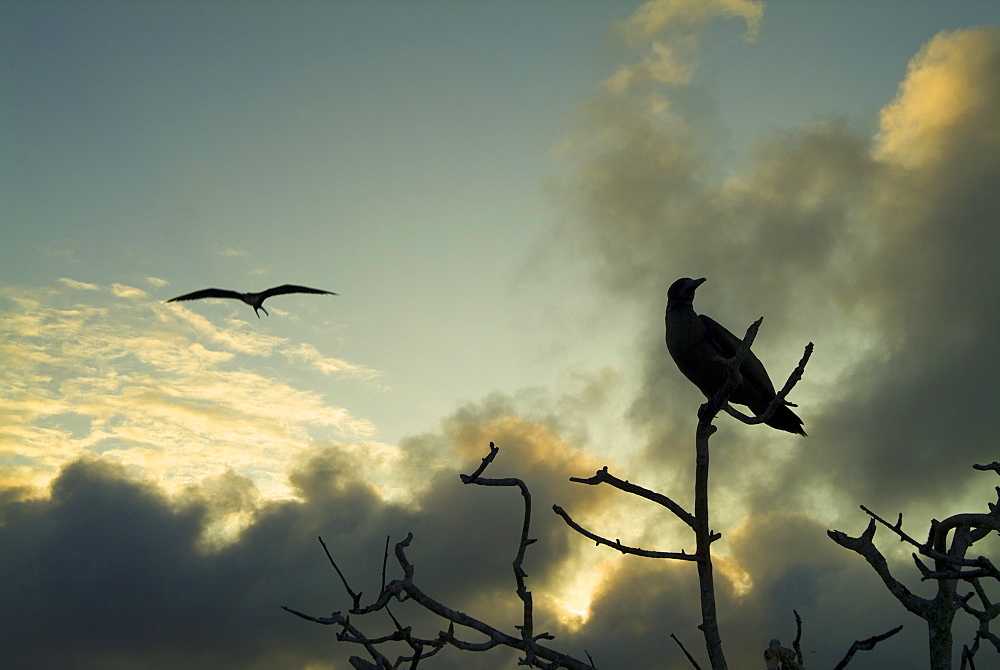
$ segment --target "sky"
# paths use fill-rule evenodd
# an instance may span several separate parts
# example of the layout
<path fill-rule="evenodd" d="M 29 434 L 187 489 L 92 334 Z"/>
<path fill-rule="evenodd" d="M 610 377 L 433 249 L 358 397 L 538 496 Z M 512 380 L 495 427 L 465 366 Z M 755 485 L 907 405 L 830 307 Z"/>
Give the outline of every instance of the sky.
<path fill-rule="evenodd" d="M 321 616 L 351 606 L 315 538 L 321 535 L 358 591 L 377 592 L 384 541 L 415 534 L 409 553 L 423 588 L 443 602 L 513 633 L 519 610 L 511 570 L 522 516 L 516 491 L 462 486 L 494 441 L 501 451 L 487 475 L 522 477 L 534 494 L 533 543 L 525 563 L 538 627 L 557 636 L 550 646 L 603 667 L 688 668 L 671 632 L 706 666 L 693 565 L 619 556 L 574 534 L 549 509 L 556 503 L 597 533 L 662 552 L 694 548 L 683 524 L 640 500 L 568 481 L 601 468 L 690 505 L 698 391 L 674 368 L 662 340 L 666 289 L 676 277 L 705 277 L 694 306 L 738 334 L 763 314 L 754 349 L 780 387 L 811 340 L 816 350 L 793 395 L 808 439 L 718 417 L 712 443 L 712 507 L 721 633 L 732 667 L 757 667 L 771 637 L 790 644 L 800 612 L 808 667 L 833 667 L 853 642 L 904 624 L 904 632 L 854 659 L 851 668 L 924 667 L 925 623 L 902 609 L 860 557 L 831 542 L 829 528 L 858 536 L 868 523 L 862 503 L 921 537 L 931 518 L 987 510 L 997 481 L 970 466 L 997 460 L 1000 296 L 1000 5 L 979 1 L 854 3 L 657 0 L 650 2 L 117 2 L 0 2 L 0 603 L 0 666 L 99 668 L 347 668 L 352 646 L 280 609 L 281 604 Z M 237 301 L 163 302 L 206 286 L 254 292 L 286 282 L 339 293 L 271 297 L 261 318 Z M 898 578 L 927 595 L 905 548 L 883 528 L 875 537 Z M 474 658 L 477 668 L 512 668 L 515 656 L 497 650 Z M 432 636 L 442 625 L 402 605 L 395 613 Z M 428 667 L 468 668 L 469 658 L 452 649 Z M 959 621 L 955 649 L 972 640 L 971 623 Z"/>

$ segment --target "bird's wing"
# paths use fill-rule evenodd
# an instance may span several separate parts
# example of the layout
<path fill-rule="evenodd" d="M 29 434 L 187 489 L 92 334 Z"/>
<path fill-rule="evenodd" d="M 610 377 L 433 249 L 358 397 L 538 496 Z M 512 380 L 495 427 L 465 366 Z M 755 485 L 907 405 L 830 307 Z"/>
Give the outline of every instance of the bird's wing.
<path fill-rule="evenodd" d="M 733 357 L 742 341 L 724 327 L 709 317 L 703 314 L 699 316 L 705 326 L 707 339 L 722 357 L 727 358 Z M 751 350 L 747 354 L 741 369 L 745 380 L 772 399 L 776 392 L 764 366 Z"/>
<path fill-rule="evenodd" d="M 736 352 L 741 340 L 731 333 L 723 326 L 704 314 L 699 315 L 699 317 L 705 327 L 705 336 L 719 355 L 725 358 L 731 358 Z"/>
<path fill-rule="evenodd" d="M 242 294 L 235 291 L 215 288 L 208 288 L 176 297 L 166 301 L 167 302 L 185 301 L 206 298 L 228 298 L 242 300 Z"/>
<path fill-rule="evenodd" d="M 260 293 L 262 300 L 277 295 L 295 293 L 324 294 L 337 295 L 337 294 L 329 291 L 302 286 L 286 284 L 268 289 Z"/>

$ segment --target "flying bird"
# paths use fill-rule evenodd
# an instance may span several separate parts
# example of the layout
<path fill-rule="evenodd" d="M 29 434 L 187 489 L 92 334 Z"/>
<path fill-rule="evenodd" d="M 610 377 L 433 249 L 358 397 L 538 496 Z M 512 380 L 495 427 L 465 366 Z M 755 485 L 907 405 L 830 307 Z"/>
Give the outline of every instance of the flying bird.
<path fill-rule="evenodd" d="M 696 314 L 693 307 L 694 292 L 706 279 L 680 278 L 669 287 L 665 318 L 667 348 L 680 371 L 709 398 L 725 383 L 728 374 L 724 361 L 734 356 L 741 340 L 708 316 Z M 740 368 L 743 381 L 730 396 L 730 402 L 747 406 L 757 415 L 762 414 L 777 394 L 762 362 L 749 350 Z M 792 404 L 785 401 L 766 422 L 770 427 L 805 436 L 801 419 L 787 407 Z"/>
<path fill-rule="evenodd" d="M 339 295 L 337 293 L 303 286 L 285 284 L 280 286 L 274 287 L 261 292 L 254 292 L 242 293 L 230 290 L 214 288 L 209 288 L 182 295 L 168 300 L 165 302 L 173 302 L 193 300 L 205 298 L 227 298 L 239 300 L 253 307 L 256 315 L 260 318 L 258 310 L 263 310 L 266 316 L 270 314 L 261 306 L 265 299 L 278 295 L 296 293 Z"/>

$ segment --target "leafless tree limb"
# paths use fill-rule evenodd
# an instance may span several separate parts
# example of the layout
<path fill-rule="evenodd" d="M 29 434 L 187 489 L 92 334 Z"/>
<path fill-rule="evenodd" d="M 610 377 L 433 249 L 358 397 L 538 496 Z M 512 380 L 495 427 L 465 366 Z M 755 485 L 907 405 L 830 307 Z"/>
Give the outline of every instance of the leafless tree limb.
<path fill-rule="evenodd" d="M 361 596 L 361 592 L 354 592 L 349 585 L 344 575 L 337 565 L 329 551 L 327 546 L 321 537 L 317 537 L 328 559 L 340 578 L 347 592 L 351 597 L 355 607 L 357 607 L 360 601 Z"/>
<path fill-rule="evenodd" d="M 796 636 L 793 641 L 792 647 L 796 654 L 796 658 L 800 664 L 804 664 L 804 659 L 800 644 L 802 632 L 802 621 L 801 617 L 797 611 L 793 610 L 796 622 Z"/>
<path fill-rule="evenodd" d="M 522 569 L 526 548 L 537 540 L 528 537 L 530 527 L 531 507 L 531 495 L 525 483 L 518 478 L 486 479 L 481 478 L 482 473 L 495 457 L 499 450 L 491 441 L 489 455 L 483 460 L 483 464 L 470 476 L 461 475 L 463 483 L 468 484 L 472 483 L 483 486 L 516 486 L 520 490 L 524 503 L 524 514 L 518 551 L 513 564 L 513 569 L 517 586 L 516 592 L 523 604 L 523 624 L 519 627 L 524 645 L 522 649 L 526 654 L 525 661 L 528 666 L 535 662 L 537 639 L 552 639 L 551 635 L 545 633 L 536 637 L 533 633 L 533 606 L 532 595 L 525 585 L 526 572 Z"/>
<path fill-rule="evenodd" d="M 785 399 L 804 374 L 805 367 L 811 357 L 814 347 L 813 343 L 809 342 L 806 346 L 802 357 L 782 388 L 771 402 L 763 413 L 754 417 L 749 416 L 735 409 L 727 401 L 722 407 L 723 411 L 745 424 L 752 425 L 763 423 L 770 419 L 779 406 L 785 403 Z M 794 406 L 794 404 L 788 403 L 789 405 Z M 760 324 L 760 320 L 755 323 Z"/>
<path fill-rule="evenodd" d="M 964 644 L 961 659 L 961 667 L 976 670 L 973 658 L 979 650 L 981 641 L 985 640 L 991 643 L 998 653 L 1000 650 L 1000 637 L 990 631 L 990 622 L 1000 615 L 1000 604 L 992 603 L 979 579 L 972 579 L 971 583 L 982 606 L 982 610 L 973 607 L 968 603 L 971 598 L 967 598 L 961 603 L 964 611 L 976 618 L 979 624 L 973 639 L 972 647 Z"/>
<path fill-rule="evenodd" d="M 386 573 L 389 551 L 390 536 L 387 535 L 386 540 L 383 558 L 382 571 L 381 575 L 380 590 L 384 590 L 386 581 Z M 397 630 L 402 630 L 403 627 L 393 614 L 387 605 L 385 609 Z M 358 606 L 356 602 L 354 606 Z"/>
<path fill-rule="evenodd" d="M 701 670 L 700 666 L 684 646 L 681 641 L 677 638 L 675 634 L 671 633 L 670 636 L 676 643 L 689 661 L 692 665 L 695 670 Z"/>
<path fill-rule="evenodd" d="M 989 503 L 989 513 L 965 513 L 953 515 L 942 521 L 932 519 L 926 541 L 920 542 L 904 531 L 902 513 L 893 524 L 862 505 L 861 509 L 872 518 L 863 536 L 852 538 L 838 531 L 828 531 L 828 535 L 837 543 L 862 555 L 872 566 L 894 596 L 909 610 L 928 622 L 930 662 L 934 670 L 950 669 L 953 642 L 951 629 L 955 615 L 961 610 L 978 619 L 979 625 L 972 646 L 963 646 L 962 667 L 974 666 L 973 657 L 979 649 L 981 640 L 989 640 L 1000 652 L 1000 639 L 989 630 L 989 623 L 1000 615 L 1000 607 L 990 601 L 981 583 L 986 578 L 1000 579 L 1000 571 L 986 556 L 966 557 L 975 543 L 994 532 L 1000 532 L 1000 488 L 996 488 L 999 503 Z M 917 597 L 890 574 L 885 559 L 872 542 L 877 522 L 917 550 L 911 555 L 922 579 L 937 581 L 937 594 L 931 599 Z M 1000 472 L 1000 463 L 995 462 L 987 465 L 973 465 L 976 470 Z M 961 596 L 957 591 L 957 583 L 968 582 L 975 589 Z M 982 610 L 972 606 L 970 601 L 977 594 L 982 604 Z M 925 564 L 921 557 L 933 560 L 933 568 Z"/>
<path fill-rule="evenodd" d="M 963 645 L 963 648 L 961 658 L 960 670 L 976 670 L 975 664 L 973 658 L 979 649 L 980 637 L 978 631 L 974 638 L 973 644 L 971 648 L 967 645 Z"/>
<path fill-rule="evenodd" d="M 622 480 L 609 473 L 606 465 L 593 476 L 588 478 L 571 477 L 570 481 L 583 484 L 594 485 L 605 483 L 625 492 L 644 498 L 667 508 L 690 527 L 694 528 L 695 518 L 681 506 L 668 497 L 662 494 L 631 483 L 627 480 Z"/>
<path fill-rule="evenodd" d="M 703 631 L 713 670 L 724 670 L 727 666 L 722 649 L 717 619 L 710 545 L 718 537 L 709 527 L 708 487 L 709 465 L 709 438 L 717 429 L 712 423 L 720 410 L 728 406 L 728 399 L 743 380 L 739 370 L 753 343 L 763 319 L 762 316 L 749 327 L 734 356 L 727 361 L 728 375 L 726 383 L 705 403 L 698 410 L 699 423 L 696 432 L 695 515 L 696 553 L 699 557 L 698 565 L 703 621 L 699 628 Z M 772 401 L 764 414 L 747 422 L 759 423 L 767 420 L 802 376 L 813 349 L 811 341 L 805 348 L 804 354 L 799 364 L 789 377 L 781 391 Z"/>
<path fill-rule="evenodd" d="M 1000 579 L 1000 572 L 988 558 L 981 556 L 974 558 L 964 558 L 965 551 L 975 542 L 994 531 L 1000 532 L 1000 508 L 994 506 L 994 511 L 988 514 L 965 513 L 953 515 L 942 521 L 932 520 L 927 541 L 921 544 L 902 530 L 902 514 L 899 514 L 896 524 L 891 524 L 865 506 L 861 505 L 863 511 L 899 536 L 901 541 L 907 542 L 916 548 L 920 554 L 937 561 L 957 567 L 975 567 L 977 571 L 966 572 L 945 570 L 931 571 L 914 557 L 925 579 L 968 579 L 980 577 L 992 577 Z M 963 531 L 964 535 L 957 532 L 951 550 L 946 550 L 947 536 L 951 530 Z"/>
<path fill-rule="evenodd" d="M 698 627 L 703 633 L 708 654 L 713 670 L 726 670 L 727 666 L 719 632 L 715 598 L 712 562 L 710 546 L 722 536 L 710 529 L 708 495 L 709 459 L 709 438 L 717 430 L 712 421 L 724 409 L 732 414 L 728 399 L 742 381 L 741 368 L 764 318 L 760 318 L 750 326 L 732 358 L 726 360 L 727 379 L 721 388 L 698 409 L 699 420 L 696 435 L 694 510 L 693 515 L 671 498 L 610 475 L 606 466 L 589 478 L 570 478 L 574 482 L 592 485 L 606 483 L 621 490 L 657 503 L 666 508 L 691 528 L 695 533 L 696 547 L 694 552 L 660 552 L 626 546 L 617 539 L 612 540 L 585 529 L 573 520 L 567 512 L 557 505 L 552 508 L 571 528 L 599 545 L 605 545 L 623 553 L 655 558 L 692 561 L 697 564 L 702 608 L 702 622 Z M 740 418 L 747 423 L 760 423 L 767 420 L 779 406 L 785 403 L 785 397 L 801 378 L 814 346 L 809 342 L 799 363 L 780 392 L 761 416 Z"/>
<path fill-rule="evenodd" d="M 903 624 L 884 633 L 862 640 L 854 642 L 842 660 L 835 666 L 834 670 L 844 670 L 857 651 L 864 651 L 871 650 L 880 642 L 896 634 L 902 630 Z"/>
<path fill-rule="evenodd" d="M 798 612 L 793 610 L 796 622 L 796 635 L 792 645 L 792 649 L 782 647 L 779 638 L 772 639 L 764 653 L 765 665 L 768 670 L 803 670 L 804 662 L 800 645 L 802 632 L 802 621 Z"/>
<path fill-rule="evenodd" d="M 802 627 L 802 619 L 797 611 L 793 610 L 796 622 L 796 635 L 791 649 L 782 647 L 779 639 L 772 639 L 764 653 L 765 662 L 768 670 L 805 670 L 805 662 L 801 647 Z M 868 639 L 854 642 L 844 658 L 838 664 L 834 670 L 843 670 L 857 651 L 873 649 L 876 644 L 899 632 L 904 627 L 900 626 L 883 634 L 874 636 Z"/>
<path fill-rule="evenodd" d="M 553 505 L 553 511 L 562 518 L 574 530 L 592 540 L 598 545 L 605 545 L 624 554 L 629 554 L 649 558 L 658 558 L 693 561 L 699 560 L 695 554 L 690 554 L 683 551 L 679 552 L 664 552 L 631 547 L 623 544 L 618 540 L 609 540 L 587 530 L 575 522 L 565 510 L 558 505 Z"/>
<path fill-rule="evenodd" d="M 431 638 L 422 638 L 414 635 L 410 627 L 405 627 L 389 612 L 396 629 L 388 635 L 369 637 L 340 612 L 335 612 L 329 617 L 315 617 L 284 606 L 284 610 L 318 624 L 339 626 L 338 640 L 361 644 L 375 663 L 353 655 L 350 660 L 353 667 L 379 670 L 404 667 L 416 669 L 420 660 L 433 656 L 447 646 L 466 651 L 484 651 L 500 646 L 515 648 L 524 654 L 520 664 L 543 669 L 594 670 L 593 663 L 584 662 L 542 645 L 539 641 L 554 639 L 549 633 L 535 633 L 531 593 L 526 587 L 523 563 L 527 547 L 536 540 L 529 538 L 531 507 L 530 491 L 522 480 L 515 478 L 488 479 L 481 476 L 500 451 L 490 442 L 490 452 L 471 475 L 462 475 L 462 482 L 488 486 L 517 486 L 524 500 L 524 515 L 518 550 L 513 565 L 518 595 L 523 604 L 523 623 L 516 627 L 520 633 L 517 637 L 507 634 L 480 620 L 446 606 L 426 594 L 414 581 L 415 568 L 406 555 L 406 549 L 413 540 L 412 532 L 395 545 L 394 554 L 404 576 L 386 583 L 385 570 L 387 551 L 383 564 L 382 587 L 376 601 L 364 606 L 360 604 L 360 594 L 353 591 L 328 550 L 326 555 L 336 570 L 353 602 L 350 614 L 360 616 L 388 609 L 390 601 L 413 601 L 428 611 L 449 622 L 448 629 Z M 393 663 L 378 647 L 389 642 L 404 642 L 413 653 L 399 656 Z M 482 642 L 471 642 L 458 638 L 455 633 L 456 625 L 476 631 L 488 638 Z"/>
<path fill-rule="evenodd" d="M 997 472 L 998 475 L 1000 475 L 1000 461 L 995 461 L 989 464 L 974 464 L 973 468 L 977 470 L 984 471 L 991 470 Z"/>
<path fill-rule="evenodd" d="M 828 536 L 836 543 L 859 554 L 871 565 L 888 589 L 907 610 L 924 618 L 932 603 L 929 599 L 923 598 L 912 593 L 907 587 L 892 576 L 885 558 L 872 541 L 876 531 L 876 523 L 873 518 L 864 532 L 858 537 L 851 537 L 840 531 L 832 530 L 827 531 Z"/>

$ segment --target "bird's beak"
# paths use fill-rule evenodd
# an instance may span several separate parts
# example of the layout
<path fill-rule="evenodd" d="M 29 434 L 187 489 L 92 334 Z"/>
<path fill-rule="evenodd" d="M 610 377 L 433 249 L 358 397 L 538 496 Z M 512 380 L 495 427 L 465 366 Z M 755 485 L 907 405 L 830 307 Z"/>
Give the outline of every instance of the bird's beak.
<path fill-rule="evenodd" d="M 706 281 L 708 280 L 705 277 L 693 280 L 694 284 L 694 288 L 698 287 L 699 286 Z"/>

